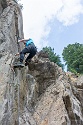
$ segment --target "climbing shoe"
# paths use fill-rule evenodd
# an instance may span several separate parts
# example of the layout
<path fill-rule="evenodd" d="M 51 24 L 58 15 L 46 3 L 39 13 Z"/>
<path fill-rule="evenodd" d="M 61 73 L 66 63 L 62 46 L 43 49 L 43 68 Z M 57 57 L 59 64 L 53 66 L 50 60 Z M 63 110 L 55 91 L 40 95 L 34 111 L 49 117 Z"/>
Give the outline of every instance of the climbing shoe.
<path fill-rule="evenodd" d="M 21 62 L 20 61 L 17 65 L 23 66 L 25 65 Z"/>
<path fill-rule="evenodd" d="M 28 60 L 26 63 L 25 61 L 25 66 L 29 65 L 29 64 Z"/>
<path fill-rule="evenodd" d="M 18 62 L 14 64 L 15 69 L 16 68 L 20 67 L 24 67 L 25 66 L 22 62 Z"/>

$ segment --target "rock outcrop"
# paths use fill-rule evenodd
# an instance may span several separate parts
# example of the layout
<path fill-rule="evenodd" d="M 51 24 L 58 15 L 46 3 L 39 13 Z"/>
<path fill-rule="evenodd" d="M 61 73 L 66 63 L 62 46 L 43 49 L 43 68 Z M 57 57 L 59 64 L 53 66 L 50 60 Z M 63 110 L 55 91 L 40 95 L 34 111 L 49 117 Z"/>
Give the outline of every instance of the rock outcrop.
<path fill-rule="evenodd" d="M 27 67 L 21 68 L 13 68 L 13 64 L 17 59 L 18 61 L 18 57 L 15 57 L 15 54 L 20 51 L 23 47 L 22 42 L 20 46 L 17 41 L 18 37 L 23 38 L 22 13 L 18 4 L 12 0 L 2 0 L 4 1 L 0 1 L 0 125 L 83 125 L 83 75 L 79 76 L 77 76 L 71 73 L 62 71 L 63 70 L 54 63 L 49 61 L 48 56 L 47 54 L 42 52 L 38 52 L 31 62 Z"/>

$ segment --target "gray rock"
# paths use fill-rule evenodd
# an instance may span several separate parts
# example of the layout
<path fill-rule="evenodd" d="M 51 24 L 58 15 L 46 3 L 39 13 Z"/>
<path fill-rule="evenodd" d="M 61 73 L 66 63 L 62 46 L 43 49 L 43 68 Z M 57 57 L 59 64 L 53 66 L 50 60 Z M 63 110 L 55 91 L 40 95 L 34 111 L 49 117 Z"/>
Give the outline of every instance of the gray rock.
<path fill-rule="evenodd" d="M 20 68 L 14 68 L 13 65 L 16 61 L 19 61 L 19 57 L 14 55 L 19 52 L 23 49 L 23 47 L 22 42 L 19 46 L 17 42 L 17 37 L 23 38 L 22 14 L 18 4 L 12 0 L 2 0 L 4 1 L 0 1 L 0 125 L 83 125 L 83 75 L 78 77 L 71 73 L 67 73 L 63 72 L 61 68 L 59 67 L 54 63 L 49 61 L 48 56 L 47 54 L 40 51 L 32 60 L 27 67 Z"/>

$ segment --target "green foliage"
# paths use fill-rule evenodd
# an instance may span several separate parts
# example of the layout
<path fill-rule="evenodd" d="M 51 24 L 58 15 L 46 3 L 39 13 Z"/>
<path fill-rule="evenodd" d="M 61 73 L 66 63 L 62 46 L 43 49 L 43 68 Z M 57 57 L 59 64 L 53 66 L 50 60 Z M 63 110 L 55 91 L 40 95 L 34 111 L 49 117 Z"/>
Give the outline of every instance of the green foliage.
<path fill-rule="evenodd" d="M 71 68 L 70 67 L 70 71 L 75 74 L 78 74 L 76 70 Z"/>
<path fill-rule="evenodd" d="M 74 72 L 72 71 L 79 73 L 83 73 L 83 44 L 76 43 L 74 44 L 70 44 L 66 47 L 64 49 L 62 54 L 63 56 L 63 58 L 66 63 L 68 71 Z"/>
<path fill-rule="evenodd" d="M 59 66 L 62 67 L 63 70 L 64 66 L 61 62 L 60 60 L 60 56 L 58 54 L 57 56 L 55 52 L 54 54 L 54 47 L 53 49 L 50 47 L 45 47 L 42 49 L 43 51 L 48 53 L 48 56 L 50 61 L 55 63 Z"/>

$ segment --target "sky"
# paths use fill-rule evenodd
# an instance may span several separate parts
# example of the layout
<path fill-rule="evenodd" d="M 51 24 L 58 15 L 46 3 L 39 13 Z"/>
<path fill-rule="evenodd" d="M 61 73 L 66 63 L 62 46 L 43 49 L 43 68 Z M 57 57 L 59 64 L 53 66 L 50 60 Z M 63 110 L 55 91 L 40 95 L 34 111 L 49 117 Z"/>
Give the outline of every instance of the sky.
<path fill-rule="evenodd" d="M 68 44 L 73 44 L 76 42 L 83 44 L 83 0 L 22 0 L 18 2 L 23 4 L 23 8 L 22 12 L 23 16 L 23 25 L 24 37 L 27 38 L 32 38 L 34 42 L 38 49 L 38 51 L 42 49 L 42 47 L 50 46 L 50 47 L 54 48 L 54 53 L 55 51 L 56 55 L 60 55 L 62 62 L 62 53 L 65 46 L 66 48 Z"/>

